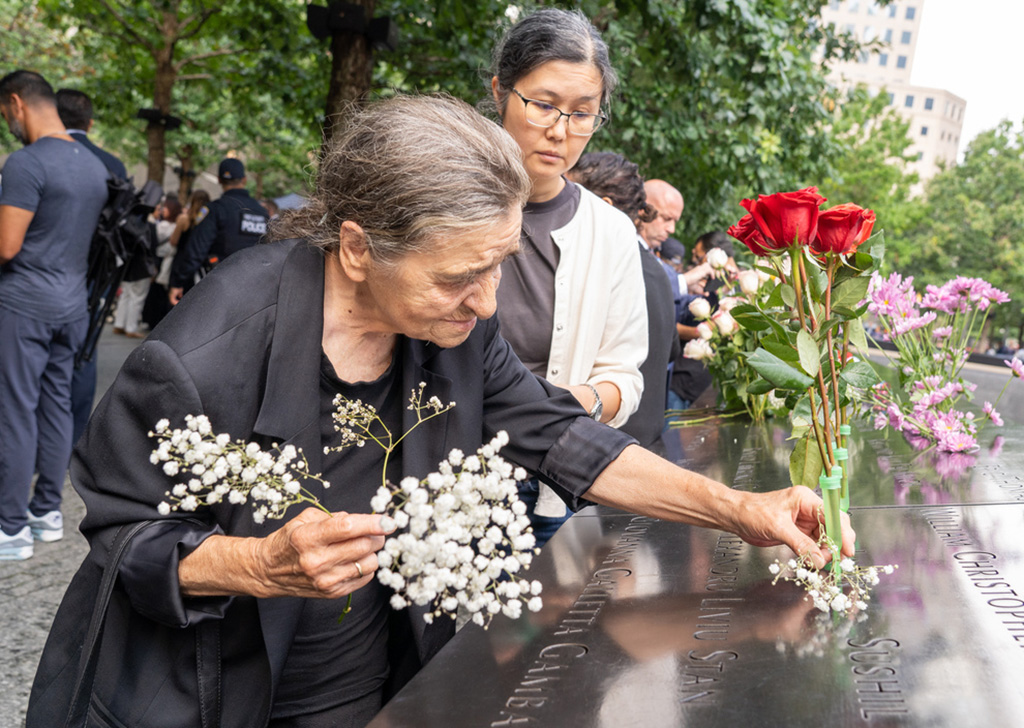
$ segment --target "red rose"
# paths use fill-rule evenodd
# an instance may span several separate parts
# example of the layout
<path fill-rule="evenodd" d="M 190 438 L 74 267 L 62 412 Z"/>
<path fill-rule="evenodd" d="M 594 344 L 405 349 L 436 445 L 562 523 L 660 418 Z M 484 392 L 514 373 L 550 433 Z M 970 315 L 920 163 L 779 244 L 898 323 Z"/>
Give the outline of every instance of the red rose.
<path fill-rule="evenodd" d="M 811 251 L 818 255 L 829 253 L 848 255 L 856 251 L 860 244 L 870 237 L 875 221 L 874 211 L 864 209 L 852 203 L 844 203 L 821 212 L 819 216 L 817 236 L 811 246 Z"/>
<path fill-rule="evenodd" d="M 737 223 L 730 227 L 727 231 L 728 234 L 744 244 L 757 256 L 770 256 L 774 251 L 766 242 L 755 222 L 751 214 L 747 214 Z"/>
<path fill-rule="evenodd" d="M 752 216 L 755 223 L 764 237 L 766 247 L 772 250 L 782 250 L 795 245 L 808 245 L 816 236 L 818 223 L 819 205 L 827 199 L 817 193 L 817 187 L 810 187 L 799 191 L 772 194 L 767 196 L 759 195 L 757 200 L 743 200 L 741 204 Z"/>

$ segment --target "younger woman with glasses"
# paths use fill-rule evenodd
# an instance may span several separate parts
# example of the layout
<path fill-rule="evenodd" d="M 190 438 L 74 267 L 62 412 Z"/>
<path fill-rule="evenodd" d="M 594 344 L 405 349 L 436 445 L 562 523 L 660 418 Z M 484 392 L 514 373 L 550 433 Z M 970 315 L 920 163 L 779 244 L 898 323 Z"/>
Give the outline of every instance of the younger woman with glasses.
<path fill-rule="evenodd" d="M 647 315 L 644 283 L 634 227 L 628 217 L 583 188 L 566 180 L 564 174 L 575 165 L 592 135 L 608 120 L 603 111 L 618 80 L 608 58 L 608 48 L 592 24 L 580 13 L 546 8 L 523 19 L 509 29 L 493 54 L 492 95 L 504 127 L 519 144 L 533 188 L 523 214 L 523 254 L 503 263 L 503 280 L 497 295 L 503 334 L 529 369 L 552 383 L 569 389 L 591 416 L 614 427 L 621 426 L 637 408 L 643 387 L 640 367 L 647 355 Z M 547 487 L 534 480 L 521 484 L 521 496 L 530 506 L 538 546 L 544 543 L 568 516 L 563 502 Z"/>

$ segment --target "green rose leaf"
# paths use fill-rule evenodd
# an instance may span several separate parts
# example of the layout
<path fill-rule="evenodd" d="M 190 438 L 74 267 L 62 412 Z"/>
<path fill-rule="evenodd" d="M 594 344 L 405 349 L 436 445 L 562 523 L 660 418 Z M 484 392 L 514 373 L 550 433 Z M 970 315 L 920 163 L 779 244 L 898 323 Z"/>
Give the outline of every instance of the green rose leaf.
<path fill-rule="evenodd" d="M 862 321 L 859 318 L 851 320 L 846 324 L 846 328 L 849 333 L 849 339 L 851 344 L 859 351 L 866 355 L 869 349 L 869 346 Z"/>
<path fill-rule="evenodd" d="M 859 276 L 844 281 L 833 290 L 832 302 L 833 310 L 837 307 L 845 307 L 852 308 L 857 306 L 866 296 L 870 280 L 867 276 Z"/>
<path fill-rule="evenodd" d="M 781 284 L 779 288 L 780 295 L 783 302 L 787 307 L 792 308 L 795 306 L 796 300 L 796 296 L 794 288 L 788 284 Z"/>
<path fill-rule="evenodd" d="M 811 335 L 804 330 L 800 330 L 797 335 L 797 349 L 801 368 L 809 375 L 813 377 L 818 374 L 820 366 L 820 354 L 816 343 Z"/>
<path fill-rule="evenodd" d="M 759 395 L 766 394 L 774 390 L 775 386 L 767 380 L 763 379 L 760 379 L 746 386 L 746 392 L 751 395 Z"/>
<path fill-rule="evenodd" d="M 815 487 L 822 472 L 823 466 L 819 447 L 811 432 L 807 432 L 796 444 L 790 458 L 789 466 L 791 482 L 794 486 L 801 485 L 811 488 Z"/>
<path fill-rule="evenodd" d="M 845 367 L 840 374 L 841 379 L 851 386 L 862 389 L 866 389 L 880 382 L 880 380 L 877 374 L 870 364 L 862 361 L 852 363 Z"/>
<path fill-rule="evenodd" d="M 765 349 L 761 348 L 756 351 L 748 358 L 748 362 L 753 369 L 777 388 L 789 390 L 804 390 L 813 385 L 813 379 Z"/>

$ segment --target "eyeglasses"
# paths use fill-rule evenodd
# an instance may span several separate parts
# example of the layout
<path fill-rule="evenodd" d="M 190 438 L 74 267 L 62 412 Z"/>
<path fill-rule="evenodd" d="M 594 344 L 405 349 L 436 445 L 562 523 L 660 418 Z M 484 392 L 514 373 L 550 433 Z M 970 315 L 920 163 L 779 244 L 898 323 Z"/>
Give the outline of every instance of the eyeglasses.
<path fill-rule="evenodd" d="M 517 89 L 510 89 L 524 102 L 526 121 L 532 125 L 548 129 L 558 123 L 563 115 L 568 120 L 567 124 L 569 133 L 579 136 L 590 136 L 609 120 L 606 115 L 578 112 L 567 113 L 548 103 L 524 97 Z"/>

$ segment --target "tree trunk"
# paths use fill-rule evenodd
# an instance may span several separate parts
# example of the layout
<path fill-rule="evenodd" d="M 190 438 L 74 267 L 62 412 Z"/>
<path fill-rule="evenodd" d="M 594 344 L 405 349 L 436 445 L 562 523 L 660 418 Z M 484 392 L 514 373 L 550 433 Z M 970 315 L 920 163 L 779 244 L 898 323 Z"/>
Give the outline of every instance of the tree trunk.
<path fill-rule="evenodd" d="M 373 55 L 371 46 L 365 34 L 348 31 L 341 31 L 331 37 L 332 65 L 329 90 L 326 105 L 326 115 L 323 132 L 325 145 L 330 141 L 335 124 L 343 118 L 350 103 L 363 101 L 370 91 L 373 66 Z M 349 0 L 364 9 L 366 23 L 372 18 L 375 6 L 375 0 Z"/>
<path fill-rule="evenodd" d="M 161 29 L 165 44 L 154 52 L 155 67 L 154 106 L 164 118 L 156 121 L 150 121 L 147 130 L 148 158 L 148 180 L 163 184 L 166 155 L 166 130 L 164 122 L 171 109 L 172 90 L 176 79 L 176 73 L 173 62 L 174 48 L 177 30 L 177 18 L 174 12 L 166 11 Z"/>

